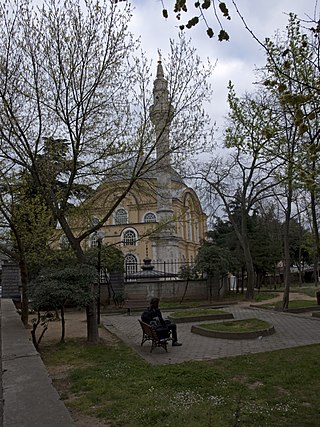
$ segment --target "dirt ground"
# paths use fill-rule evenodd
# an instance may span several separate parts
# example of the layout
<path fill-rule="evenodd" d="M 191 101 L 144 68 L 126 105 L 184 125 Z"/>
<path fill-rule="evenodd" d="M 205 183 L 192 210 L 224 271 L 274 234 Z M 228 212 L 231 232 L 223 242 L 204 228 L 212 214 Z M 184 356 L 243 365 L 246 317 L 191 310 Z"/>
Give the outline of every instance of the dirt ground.
<path fill-rule="evenodd" d="M 66 338 L 86 338 L 87 329 L 85 310 L 68 309 L 65 314 L 66 326 Z M 42 341 L 42 345 L 51 341 L 58 342 L 61 336 L 61 321 L 51 321 Z M 98 329 L 100 338 L 107 342 L 115 342 L 116 338 L 102 327 Z M 302 299 L 309 300 L 315 300 L 315 297 L 310 297 L 304 294 L 296 293 L 290 293 L 290 300 Z M 267 300 L 268 303 L 272 303 L 282 299 L 282 293 L 279 293 L 277 297 Z M 252 304 L 252 301 L 244 301 L 239 303 L 242 305 L 248 305 Z M 264 304 L 267 302 L 265 301 L 253 303 L 256 305 Z M 32 320 L 32 314 L 29 319 Z"/>
<path fill-rule="evenodd" d="M 65 314 L 66 326 L 66 339 L 75 338 L 86 338 L 87 334 L 87 330 L 86 315 L 85 311 L 73 310 L 67 310 Z M 78 411 L 69 409 L 72 417 L 77 427 L 110 427 L 110 424 L 105 423 L 93 417 L 82 414 Z M 68 378 L 68 370 L 63 367 L 55 368 L 48 367 L 49 374 L 53 381 L 53 383 L 59 393 L 65 392 L 68 386 L 67 376 Z M 53 342 L 59 342 L 61 335 L 61 321 L 57 320 L 49 322 L 48 328 L 41 342 L 40 347 Z M 99 330 L 99 336 L 101 340 L 111 345 L 117 342 L 117 338 L 108 332 L 105 328 L 101 327 Z M 32 319 L 32 315 L 30 315 L 30 320 Z"/>
<path fill-rule="evenodd" d="M 85 311 L 73 310 L 67 310 L 65 314 L 66 326 L 66 338 L 86 338 L 87 331 L 86 316 Z M 71 415 L 77 427 L 86 427 L 90 424 L 90 427 L 110 427 L 110 425 L 96 419 L 96 418 L 84 415 L 77 411 L 71 410 Z M 56 320 L 49 322 L 49 326 L 41 342 L 41 345 L 45 345 L 54 342 L 59 342 L 61 335 L 61 322 Z M 48 371 L 59 393 L 66 389 L 67 385 L 67 379 L 68 371 L 64 368 L 49 368 Z M 111 345 L 117 342 L 117 338 L 104 329 L 102 326 L 99 330 L 99 338 Z M 290 300 L 299 299 L 315 300 L 315 298 L 309 297 L 304 294 L 294 293 L 290 293 Z M 282 292 L 278 296 L 267 301 L 272 303 L 282 299 Z M 247 305 L 252 304 L 252 302 L 245 301 L 238 304 Z M 255 303 L 255 305 L 264 304 L 265 301 L 259 303 Z M 29 319 L 32 320 L 32 314 Z"/>

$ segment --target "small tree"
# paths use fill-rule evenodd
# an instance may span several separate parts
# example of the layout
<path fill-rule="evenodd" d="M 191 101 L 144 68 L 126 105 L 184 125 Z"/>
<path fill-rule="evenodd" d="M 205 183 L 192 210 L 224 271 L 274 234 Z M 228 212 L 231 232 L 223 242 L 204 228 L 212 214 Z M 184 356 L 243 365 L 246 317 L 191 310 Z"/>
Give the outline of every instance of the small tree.
<path fill-rule="evenodd" d="M 35 280 L 30 283 L 29 295 L 32 301 L 32 307 L 38 312 L 51 309 L 60 310 L 61 318 L 61 337 L 60 342 L 64 342 L 65 336 L 65 318 L 64 314 L 66 305 L 74 305 L 80 307 L 86 307 L 94 300 L 95 296 L 90 285 L 96 281 L 97 272 L 95 268 L 91 266 L 83 264 L 77 264 L 62 268 L 50 268 L 43 270 L 39 276 Z"/>
<path fill-rule="evenodd" d="M 92 247 L 86 251 L 86 255 L 88 264 L 96 267 L 98 271 L 98 274 L 103 275 L 108 287 L 108 299 L 107 304 L 110 304 L 111 294 L 114 302 L 116 303 L 118 297 L 113 289 L 112 284 L 110 278 L 110 273 L 122 273 L 124 270 L 124 256 L 121 250 L 115 246 L 107 245 L 101 245 L 101 247 Z"/>
<path fill-rule="evenodd" d="M 41 193 L 53 217 L 57 221 L 76 256 L 79 264 L 85 264 L 84 242 L 108 221 L 117 207 L 137 182 L 158 169 L 158 164 L 165 156 L 171 156 L 173 162 L 183 163 L 187 152 L 193 155 L 211 129 L 208 116 L 203 110 L 203 104 L 212 98 L 208 80 L 212 72 L 212 65 L 202 66 L 196 53 L 182 37 L 178 46 L 171 44 L 171 52 L 165 74 L 168 78 L 169 99 L 172 113 L 161 123 L 162 128 L 155 139 L 154 125 L 150 117 L 150 108 L 153 102 L 150 67 L 144 57 L 135 57 L 138 46 L 127 28 L 132 14 L 129 4 L 119 5 L 112 1 L 50 0 L 36 9 L 29 0 L 0 3 L 0 20 L 2 31 L 0 37 L 0 57 L 4 59 L 0 72 L 0 161 L 3 170 L 27 171 L 31 175 L 34 185 Z M 87 207 L 86 190 L 96 189 L 99 183 L 122 178 L 126 183 L 96 224 L 89 222 L 79 231 L 79 221 Z M 87 310 L 88 342 L 96 342 L 98 335 L 96 308 L 93 303 Z M 172 119 L 171 147 L 166 147 L 159 157 L 155 155 Z"/>

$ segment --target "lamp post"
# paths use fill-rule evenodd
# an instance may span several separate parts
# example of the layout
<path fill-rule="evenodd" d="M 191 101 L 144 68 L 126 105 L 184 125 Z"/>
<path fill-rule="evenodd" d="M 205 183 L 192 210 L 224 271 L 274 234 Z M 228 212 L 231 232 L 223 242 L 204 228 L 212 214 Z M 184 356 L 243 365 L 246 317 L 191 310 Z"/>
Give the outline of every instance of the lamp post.
<path fill-rule="evenodd" d="M 98 262 L 97 266 L 98 274 L 98 289 L 97 308 L 97 324 L 100 325 L 100 315 L 101 309 L 100 311 L 101 305 L 101 253 L 102 241 L 104 237 L 104 233 L 102 231 L 98 231 L 96 235 L 97 240 L 98 254 Z"/>

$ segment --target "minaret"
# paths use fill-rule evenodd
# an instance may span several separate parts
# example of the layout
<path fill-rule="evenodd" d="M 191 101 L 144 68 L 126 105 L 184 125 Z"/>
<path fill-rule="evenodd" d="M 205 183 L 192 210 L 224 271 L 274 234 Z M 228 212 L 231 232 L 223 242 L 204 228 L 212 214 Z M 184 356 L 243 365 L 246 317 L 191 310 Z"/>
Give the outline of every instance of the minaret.
<path fill-rule="evenodd" d="M 156 261 L 170 263 L 168 262 L 178 261 L 179 252 L 175 221 L 172 221 L 173 217 L 172 195 L 170 146 L 169 139 L 170 126 L 174 112 L 173 108 L 169 101 L 168 83 L 164 76 L 161 58 L 159 58 L 156 78 L 154 82 L 153 95 L 153 104 L 150 109 L 150 118 L 155 127 L 156 141 L 157 169 L 157 215 L 159 223 L 161 227 L 154 239 L 154 251 Z"/>

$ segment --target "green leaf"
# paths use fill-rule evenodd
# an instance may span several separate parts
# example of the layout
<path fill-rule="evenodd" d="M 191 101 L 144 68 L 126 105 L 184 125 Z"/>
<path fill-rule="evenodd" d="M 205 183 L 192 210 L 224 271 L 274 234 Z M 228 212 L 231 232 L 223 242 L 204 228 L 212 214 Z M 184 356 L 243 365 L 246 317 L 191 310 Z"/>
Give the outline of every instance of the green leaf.
<path fill-rule="evenodd" d="M 225 3 L 224 2 L 220 2 L 219 5 L 219 7 L 224 16 L 228 19 L 231 19 L 231 17 L 230 17 L 228 9 Z"/>
<path fill-rule="evenodd" d="M 186 28 L 188 28 L 189 29 L 198 24 L 199 20 L 200 19 L 196 16 L 194 17 L 188 21 L 187 25 L 186 23 Z"/>
<path fill-rule="evenodd" d="M 213 32 L 212 28 L 208 28 L 207 30 L 207 34 L 209 38 L 212 38 L 214 36 L 214 32 Z"/>
<path fill-rule="evenodd" d="M 222 29 L 222 31 L 221 29 L 218 36 L 218 40 L 220 41 L 224 41 L 223 40 L 227 41 L 229 40 L 229 36 L 227 32 L 226 31 Z"/>
<path fill-rule="evenodd" d="M 201 6 L 203 9 L 207 9 L 209 8 L 211 4 L 211 0 L 204 0 Z"/>

